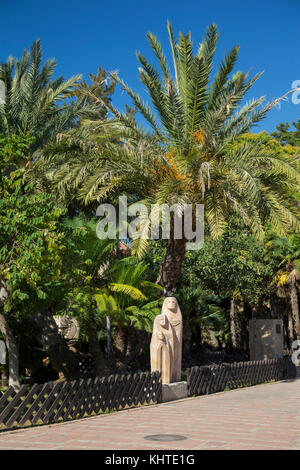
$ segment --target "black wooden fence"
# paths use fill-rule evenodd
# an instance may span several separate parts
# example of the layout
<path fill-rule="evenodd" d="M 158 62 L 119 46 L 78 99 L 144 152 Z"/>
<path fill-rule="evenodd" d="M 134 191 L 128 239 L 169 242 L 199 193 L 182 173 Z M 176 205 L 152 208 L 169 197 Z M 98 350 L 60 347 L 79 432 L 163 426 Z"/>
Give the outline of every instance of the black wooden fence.
<path fill-rule="evenodd" d="M 52 382 L 41 385 L 35 384 L 29 390 L 24 384 L 17 393 L 12 386 L 3 393 L 0 392 L 0 428 L 10 428 L 18 425 L 23 426 L 46 423 L 51 423 L 90 416 L 102 412 L 120 409 L 150 403 L 158 403 L 161 392 L 161 374 L 157 372 L 145 372 L 128 375 L 113 375 L 108 377 L 84 379 L 70 382 Z"/>
<path fill-rule="evenodd" d="M 275 381 L 296 377 L 296 368 L 289 357 L 288 358 L 273 359 L 262 361 L 257 361 L 243 362 L 228 364 L 224 363 L 219 365 L 201 366 L 196 366 L 187 370 L 187 383 L 189 396 L 201 395 L 214 393 L 222 391 L 226 389 L 235 389 L 241 387 L 253 385 L 274 380 Z"/>
<path fill-rule="evenodd" d="M 0 429 L 7 429 L 17 426 L 28 426 L 38 424 L 47 424 L 95 415 L 104 412 L 140 405 L 160 402 L 162 388 L 160 372 L 145 372 L 128 375 L 112 375 L 108 377 L 98 377 L 94 379 L 83 379 L 70 382 L 51 382 L 40 385 L 36 384 L 29 389 L 24 384 L 17 393 L 12 386 L 4 392 L 0 392 Z M 282 358 L 263 361 L 241 362 L 229 364 L 225 363 L 218 365 L 196 366 L 187 370 L 188 396 L 209 394 L 270 381 L 276 381 L 296 377 L 296 368 L 290 358 Z"/>

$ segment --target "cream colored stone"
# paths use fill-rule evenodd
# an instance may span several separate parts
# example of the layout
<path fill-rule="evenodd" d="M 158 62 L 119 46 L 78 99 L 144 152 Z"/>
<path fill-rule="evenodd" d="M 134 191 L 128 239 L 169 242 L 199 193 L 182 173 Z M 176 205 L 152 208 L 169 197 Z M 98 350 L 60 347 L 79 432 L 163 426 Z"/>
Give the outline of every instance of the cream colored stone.
<path fill-rule="evenodd" d="M 187 398 L 188 394 L 187 386 L 187 382 L 185 381 L 181 381 L 183 382 L 176 382 L 168 384 L 163 384 L 162 387 L 162 391 L 161 400 L 162 402 L 166 402 L 176 400 Z"/>
<path fill-rule="evenodd" d="M 181 381 L 182 342 L 182 315 L 176 298 L 172 297 L 167 297 L 164 301 L 162 308 L 162 312 L 155 318 L 153 326 L 153 332 L 150 345 L 151 371 L 159 370 L 162 374 L 162 383 L 169 383 Z"/>

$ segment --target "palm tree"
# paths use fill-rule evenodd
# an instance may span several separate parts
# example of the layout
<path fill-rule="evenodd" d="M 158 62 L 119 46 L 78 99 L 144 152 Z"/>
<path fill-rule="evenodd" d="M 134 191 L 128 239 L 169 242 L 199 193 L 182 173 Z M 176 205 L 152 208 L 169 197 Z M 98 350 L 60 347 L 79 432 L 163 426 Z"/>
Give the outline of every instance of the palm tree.
<path fill-rule="evenodd" d="M 155 157 L 161 150 L 157 137 L 138 127 L 130 109 L 122 121 L 122 117 L 96 120 L 83 119 L 79 121 L 79 126 L 67 132 L 59 134 L 56 141 L 52 141 L 43 148 L 39 158 L 30 166 L 30 177 L 41 185 L 41 188 L 54 188 L 59 198 L 67 204 L 71 203 L 75 206 L 81 206 L 84 211 L 89 207 L 95 207 L 95 202 L 110 199 L 113 193 L 117 196 L 123 192 L 133 196 L 136 201 L 136 196 L 144 193 L 144 176 L 141 176 L 141 166 L 148 165 L 150 156 Z M 107 104 L 103 99 L 82 87 L 80 91 L 82 98 L 86 93 L 89 100 L 94 96 L 93 106 L 98 107 L 100 102 Z M 121 165 L 124 169 L 124 174 L 120 177 L 112 178 L 108 186 L 106 175 L 111 172 L 112 166 L 119 171 Z M 129 159 L 131 163 L 130 173 L 125 177 L 127 167 Z"/>
<path fill-rule="evenodd" d="M 0 64 L 0 81 L 5 89 L 4 99 L 0 100 L 0 132 L 6 136 L 22 133 L 34 136 L 35 140 L 33 151 L 40 147 L 51 138 L 75 125 L 76 119 L 86 112 L 92 113 L 91 106 L 84 106 L 84 100 L 80 99 L 66 103 L 66 98 L 70 97 L 79 83 L 81 76 L 77 75 L 65 81 L 62 76 L 54 79 L 53 76 L 56 65 L 56 61 L 52 59 L 47 60 L 42 66 L 42 53 L 40 41 L 36 40 L 32 45 L 30 51 L 24 50 L 21 60 L 9 56 L 7 63 Z M 100 115 L 94 112 L 98 117 Z"/>
<path fill-rule="evenodd" d="M 77 197 L 87 203 L 91 201 L 103 201 L 125 193 L 135 200 L 139 199 L 147 205 L 165 203 L 170 206 L 177 202 L 181 208 L 185 204 L 204 204 L 205 222 L 211 236 L 218 237 L 223 231 L 229 214 L 235 213 L 242 217 L 249 228 L 258 235 L 263 233 L 265 220 L 269 220 L 277 232 L 283 234 L 289 226 L 299 227 L 298 213 L 288 194 L 298 191 L 300 175 L 298 159 L 267 150 L 256 142 L 244 142 L 235 146 L 236 139 L 265 117 L 274 102 L 261 108 L 263 97 L 252 100 L 241 106 L 241 101 L 260 75 L 248 79 L 248 73 L 239 72 L 231 74 L 237 58 L 239 47 L 235 46 L 225 57 L 213 79 L 211 73 L 218 36 L 215 24 L 210 25 L 198 50 L 194 53 L 190 34 L 181 34 L 176 42 L 170 22 L 168 28 L 174 71 L 172 76 L 171 67 L 167 64 L 160 42 L 151 32 L 147 37 L 159 63 L 160 73 L 141 53 L 137 54 L 140 65 L 140 77 L 148 92 L 155 111 L 115 74 L 110 75 L 131 97 L 136 109 L 140 111 L 152 130 L 151 134 L 138 127 L 133 117 L 119 112 L 110 103 L 106 104 L 115 117 L 105 124 L 111 128 L 97 137 L 104 123 L 93 121 L 83 129 L 91 135 L 90 144 L 85 152 L 83 143 L 76 159 L 73 153 L 61 148 L 58 154 L 54 148 L 49 158 L 53 161 L 49 178 L 58 184 L 60 190 L 77 191 Z M 158 281 L 168 292 L 174 289 L 178 281 L 186 250 L 186 238 L 176 239 L 174 235 L 174 223 L 171 219 L 171 233 Z M 146 240 L 140 239 L 133 242 L 135 253 L 141 256 L 146 248 Z M 113 129 L 118 135 L 114 140 Z"/>
<path fill-rule="evenodd" d="M 144 184 L 143 201 L 150 203 L 180 203 L 205 203 L 205 220 L 212 236 L 217 236 L 223 231 L 229 212 L 237 212 L 254 232 L 263 233 L 263 220 L 268 218 L 279 231 L 283 232 L 289 224 L 299 227 L 295 209 L 285 195 L 287 187 L 296 188 L 300 178 L 299 166 L 295 160 L 264 152 L 258 145 L 245 143 L 238 147 L 231 145 L 238 136 L 248 131 L 251 126 L 264 118 L 271 105 L 259 110 L 263 98 L 250 101 L 238 109 L 239 104 L 260 74 L 248 80 L 248 74 L 239 72 L 231 76 L 239 48 L 235 47 L 227 54 L 211 84 L 210 79 L 213 58 L 218 38 L 217 28 L 214 24 L 208 27 L 205 37 L 194 55 L 190 35 L 180 35 L 176 42 L 169 22 L 168 28 L 174 67 L 173 78 L 158 39 L 149 32 L 147 36 L 160 65 L 160 74 L 141 54 L 137 54 L 141 66 L 140 77 L 150 96 L 153 105 L 159 116 L 158 121 L 148 105 L 117 76 L 112 76 L 127 92 L 150 125 L 162 145 L 163 155 L 150 156 L 144 163 L 140 173 Z M 168 290 L 174 287 L 179 277 L 185 254 L 185 239 L 176 240 L 171 233 L 165 258 L 162 264 L 159 281 Z M 114 180 L 126 178 L 136 164 L 137 158 L 128 160 L 125 172 L 123 162 L 111 171 L 103 186 L 107 189 Z M 145 244 L 142 240 L 138 249 L 142 249 Z"/>
<path fill-rule="evenodd" d="M 274 251 L 274 255 L 283 258 L 279 265 L 280 268 L 275 277 L 277 285 L 277 292 L 279 296 L 291 299 L 290 300 L 291 310 L 291 316 L 288 317 L 290 341 L 294 340 L 293 335 L 293 328 L 296 334 L 296 339 L 300 339 L 300 326 L 299 307 L 298 296 L 300 276 L 300 238 L 296 233 L 284 238 L 280 237 L 276 237 L 271 241 L 272 247 Z"/>

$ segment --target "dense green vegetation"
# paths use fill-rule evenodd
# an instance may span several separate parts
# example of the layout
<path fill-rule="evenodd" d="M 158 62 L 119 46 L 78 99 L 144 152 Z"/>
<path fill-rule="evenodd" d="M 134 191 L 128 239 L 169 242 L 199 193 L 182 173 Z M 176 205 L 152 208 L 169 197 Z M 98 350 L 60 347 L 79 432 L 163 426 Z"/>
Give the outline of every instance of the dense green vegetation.
<path fill-rule="evenodd" d="M 184 318 L 184 363 L 188 364 L 205 347 L 248 351 L 247 323 L 250 318 L 283 318 L 285 327 L 285 346 L 290 349 L 292 340 L 300 337 L 298 297 L 300 274 L 299 195 L 300 167 L 299 123 L 280 124 L 273 134 L 250 132 L 253 125 L 265 118 L 272 105 L 262 106 L 262 97 L 240 105 L 260 73 L 249 79 L 245 72 L 233 72 L 239 48 L 235 47 L 226 55 L 215 76 L 210 76 L 218 35 L 215 24 L 208 28 L 199 49 L 195 52 L 189 35 L 173 36 L 172 26 L 168 24 L 173 68 L 167 63 L 159 40 L 149 32 L 147 36 L 159 64 L 159 71 L 139 52 L 140 77 L 150 96 L 151 104 L 147 104 L 115 74 L 110 75 L 100 67 L 88 84 L 78 76 L 67 79 L 54 77 L 55 61 L 49 60 L 42 64 L 41 46 L 38 41 L 18 59 L 10 58 L 0 66 L 0 78 L 5 84 L 5 101 L 0 108 L 0 332 L 8 350 L 7 364 L 1 366 L 2 380 L 18 388 L 22 380 L 40 381 L 75 378 L 83 375 L 79 365 L 90 354 L 93 366 L 85 374 L 99 375 L 118 370 L 149 369 L 149 343 L 153 319 L 160 310 L 164 295 L 176 293 Z M 118 204 L 118 196 L 127 195 L 128 203 L 143 202 L 148 208 L 152 204 L 204 204 L 205 244 L 200 250 L 186 251 L 186 239 L 176 239 L 171 217 L 171 237 L 167 240 L 99 239 L 96 234 L 96 209 L 100 202 Z M 63 315 L 76 319 L 80 328 L 79 340 L 70 341 L 59 333 L 55 318 Z M 124 114 L 115 108 L 113 94 L 116 86 L 121 86 L 131 100 Z M 139 124 L 138 111 L 148 123 L 147 130 Z"/>

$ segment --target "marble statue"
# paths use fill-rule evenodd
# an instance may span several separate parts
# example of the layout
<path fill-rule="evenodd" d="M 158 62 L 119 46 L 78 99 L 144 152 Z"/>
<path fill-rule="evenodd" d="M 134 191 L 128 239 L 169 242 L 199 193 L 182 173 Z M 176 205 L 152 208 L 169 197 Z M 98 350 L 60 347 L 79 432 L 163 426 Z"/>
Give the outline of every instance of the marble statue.
<path fill-rule="evenodd" d="M 159 370 L 162 374 L 162 383 L 171 383 L 181 381 L 182 342 L 182 317 L 179 305 L 175 297 L 167 297 L 164 301 L 161 314 L 157 315 L 154 321 L 153 330 L 150 347 L 151 365 L 151 371 Z"/>

